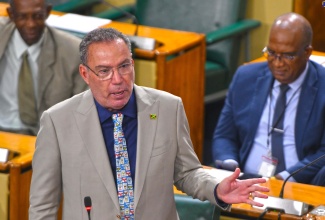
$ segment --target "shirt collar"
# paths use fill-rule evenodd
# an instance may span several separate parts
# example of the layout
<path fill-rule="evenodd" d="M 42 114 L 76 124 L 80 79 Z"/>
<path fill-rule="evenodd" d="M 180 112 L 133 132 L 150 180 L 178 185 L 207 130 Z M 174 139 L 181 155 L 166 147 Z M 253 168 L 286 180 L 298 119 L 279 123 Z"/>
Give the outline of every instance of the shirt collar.
<path fill-rule="evenodd" d="M 36 43 L 30 46 L 27 45 L 21 36 L 17 29 L 15 29 L 12 40 L 15 54 L 16 58 L 18 59 L 27 51 L 32 60 L 36 62 L 41 49 L 41 46 L 44 40 L 44 36 L 47 29 L 45 29 L 43 34 L 39 41 Z"/>
<path fill-rule="evenodd" d="M 309 68 L 309 63 L 308 61 L 304 70 L 300 76 L 293 82 L 289 84 L 291 90 L 294 91 L 295 91 L 300 88 L 307 74 L 308 66 Z M 275 80 L 274 84 L 274 88 L 280 86 L 281 83 L 279 81 Z"/>
<path fill-rule="evenodd" d="M 130 98 L 128 102 L 119 112 L 120 112 L 124 115 L 129 117 L 136 118 L 137 116 L 137 108 L 135 95 L 133 89 L 133 91 Z M 99 119 L 101 124 L 107 120 L 109 118 L 111 118 L 112 114 L 116 113 L 114 112 L 112 112 L 102 106 L 94 99 L 95 100 L 95 104 L 97 108 L 98 116 L 99 114 Z"/>

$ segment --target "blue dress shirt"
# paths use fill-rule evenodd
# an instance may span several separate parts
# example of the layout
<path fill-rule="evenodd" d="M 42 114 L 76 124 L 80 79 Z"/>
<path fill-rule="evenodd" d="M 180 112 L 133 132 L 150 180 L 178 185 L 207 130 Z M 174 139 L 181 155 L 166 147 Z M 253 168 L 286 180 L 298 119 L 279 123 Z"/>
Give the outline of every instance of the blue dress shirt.
<path fill-rule="evenodd" d="M 124 108 L 119 111 L 124 115 L 122 126 L 123 131 L 125 136 L 131 171 L 132 182 L 134 187 L 135 172 L 136 164 L 137 135 L 137 110 L 136 99 L 133 91 L 129 101 Z M 113 132 L 114 126 L 111 115 L 117 112 L 112 112 L 107 109 L 103 107 L 95 100 L 96 105 L 99 118 L 105 143 L 109 158 L 109 160 L 115 180 L 116 185 L 116 164 L 114 148 L 114 143 Z"/>

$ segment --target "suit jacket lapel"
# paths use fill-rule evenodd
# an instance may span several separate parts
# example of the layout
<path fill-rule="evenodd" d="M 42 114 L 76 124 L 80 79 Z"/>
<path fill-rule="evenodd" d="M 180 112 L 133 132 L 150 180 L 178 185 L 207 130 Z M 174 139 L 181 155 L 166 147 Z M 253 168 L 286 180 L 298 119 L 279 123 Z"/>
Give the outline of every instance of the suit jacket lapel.
<path fill-rule="evenodd" d="M 255 89 L 253 95 L 251 106 L 249 123 L 252 123 L 250 135 L 250 139 L 249 137 L 248 140 L 254 140 L 255 135 L 260 121 L 261 116 L 263 112 L 267 98 L 269 94 L 272 85 L 273 79 L 273 77 L 271 73 L 266 68 L 261 76 L 257 78 Z"/>
<path fill-rule="evenodd" d="M 44 92 L 54 75 L 54 71 L 52 67 L 56 60 L 56 47 L 54 39 L 52 33 L 49 28 L 45 28 L 43 44 L 47 46 L 46 47 L 42 46 L 40 54 L 38 59 L 39 73 L 39 81 L 38 98 L 39 96 L 38 103 L 38 107 L 40 107 L 40 102 L 43 98 Z"/>
<path fill-rule="evenodd" d="M 0 59 L 1 59 L 5 52 L 7 46 L 9 42 L 15 28 L 13 21 L 7 24 L 9 25 L 5 25 L 3 29 L 0 30 L 0 34 L 2 43 L 0 45 Z M 7 21 L 9 22 L 9 20 Z"/>
<path fill-rule="evenodd" d="M 84 93 L 83 98 L 80 103 L 74 114 L 75 116 L 77 125 L 80 131 L 80 134 L 83 139 L 84 144 L 88 152 L 89 156 L 92 161 L 108 192 L 118 211 L 119 207 L 115 182 L 111 167 L 109 161 L 105 144 L 103 137 L 96 107 L 93 98 L 93 96 L 90 90 L 89 90 Z"/>
<path fill-rule="evenodd" d="M 314 66 L 313 66 L 312 62 L 309 62 L 309 68 L 305 79 L 302 85 L 301 92 L 297 109 L 296 117 L 295 130 L 295 137 L 296 147 L 299 158 L 301 158 L 302 154 L 302 147 L 301 147 L 305 129 L 307 128 L 307 123 L 311 115 L 312 110 L 314 105 L 316 96 L 318 89 L 319 88 L 314 85 L 317 81 L 317 73 Z"/>
<path fill-rule="evenodd" d="M 1 41 L 0 46 L 0 61 L 4 55 L 6 48 L 9 42 L 15 28 L 14 24 L 13 22 L 9 22 L 9 19 L 8 21 L 9 23 L 2 27 L 5 27 L 1 29 L 0 30 Z M 0 81 L 2 80 L 3 72 L 4 71 L 0 71 Z"/>
<path fill-rule="evenodd" d="M 135 209 L 140 198 L 143 188 L 149 164 L 151 152 L 154 145 L 154 139 L 156 131 L 156 127 L 159 119 L 159 102 L 153 99 L 141 88 L 135 85 L 135 91 L 138 113 L 138 130 L 136 167 L 135 182 L 135 193 L 134 191 L 135 199 Z M 154 119 L 150 119 L 150 114 L 156 114 L 158 118 Z"/>

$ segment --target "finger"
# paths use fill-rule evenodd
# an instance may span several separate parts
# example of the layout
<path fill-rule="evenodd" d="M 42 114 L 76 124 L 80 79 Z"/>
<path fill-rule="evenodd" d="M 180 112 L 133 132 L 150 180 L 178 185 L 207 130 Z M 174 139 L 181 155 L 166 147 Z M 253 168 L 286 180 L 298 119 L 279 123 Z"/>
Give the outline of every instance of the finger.
<path fill-rule="evenodd" d="M 253 200 L 249 200 L 247 203 L 253 206 L 254 204 L 254 206 L 263 207 L 264 205 L 264 204 L 257 202 Z"/>
<path fill-rule="evenodd" d="M 250 191 L 268 192 L 269 192 L 269 188 L 262 186 L 256 185 L 252 188 L 254 189 Z"/>
<path fill-rule="evenodd" d="M 227 179 L 232 182 L 233 181 L 234 181 L 239 177 L 240 173 L 241 172 L 239 168 L 236 168 L 235 170 Z"/>
<path fill-rule="evenodd" d="M 268 195 L 262 193 L 255 191 L 257 192 L 252 192 L 251 194 L 252 198 L 257 197 L 262 198 L 266 198 L 264 199 L 268 198 Z"/>
<path fill-rule="evenodd" d="M 265 183 L 266 181 L 266 179 L 264 178 L 254 178 L 252 179 L 248 179 L 251 181 L 252 185 L 255 184 Z"/>

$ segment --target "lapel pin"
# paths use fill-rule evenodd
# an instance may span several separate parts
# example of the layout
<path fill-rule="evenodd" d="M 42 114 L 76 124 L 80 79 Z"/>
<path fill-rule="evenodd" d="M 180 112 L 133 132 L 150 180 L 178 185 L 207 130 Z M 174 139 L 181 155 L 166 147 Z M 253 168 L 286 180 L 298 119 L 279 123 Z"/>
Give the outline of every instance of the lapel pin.
<path fill-rule="evenodd" d="M 155 114 L 150 114 L 150 119 L 156 119 L 157 117 L 157 115 Z"/>

